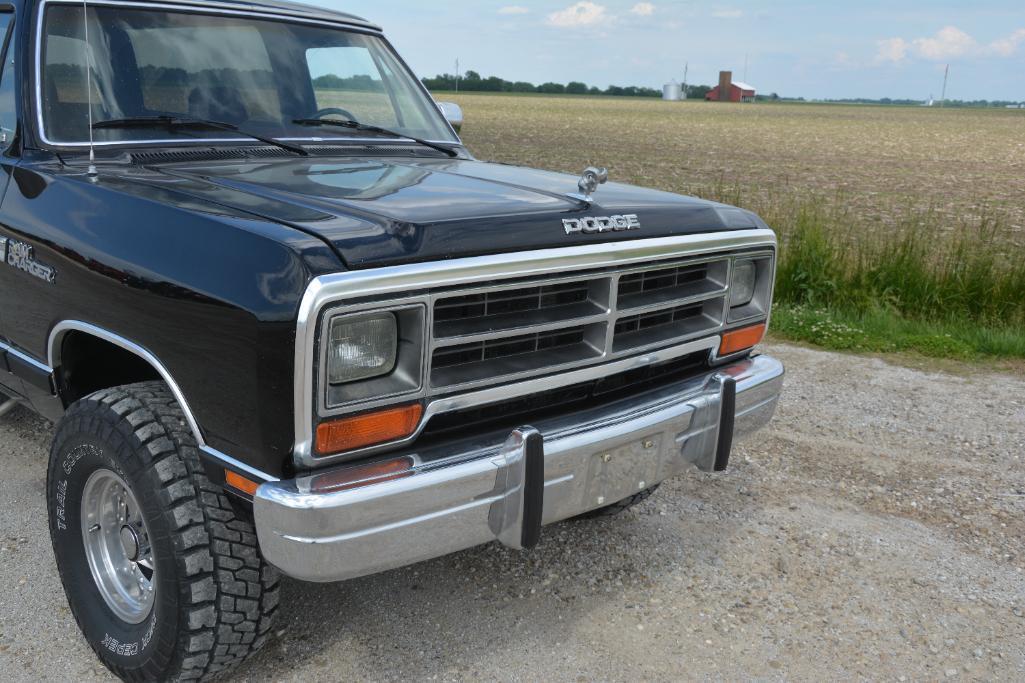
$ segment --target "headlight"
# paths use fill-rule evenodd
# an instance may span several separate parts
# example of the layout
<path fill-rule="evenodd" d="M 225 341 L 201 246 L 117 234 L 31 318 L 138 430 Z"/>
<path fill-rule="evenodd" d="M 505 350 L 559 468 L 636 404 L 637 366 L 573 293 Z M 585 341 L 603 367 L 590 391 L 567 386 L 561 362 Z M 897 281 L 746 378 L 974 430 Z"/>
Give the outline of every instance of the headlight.
<path fill-rule="evenodd" d="M 320 365 L 321 406 L 324 412 L 332 412 L 345 406 L 376 407 L 377 403 L 388 403 L 395 399 L 417 399 L 423 390 L 426 335 L 426 305 L 416 302 L 392 307 L 350 312 L 343 309 L 327 312 L 322 328 L 320 346 L 322 358 Z"/>
<path fill-rule="evenodd" d="M 729 292 L 729 312 L 727 322 L 731 325 L 744 321 L 767 317 L 770 311 L 774 271 L 773 254 L 743 254 L 734 259 Z"/>
<path fill-rule="evenodd" d="M 754 298 L 757 281 L 757 266 L 755 260 L 737 260 L 734 265 L 730 290 L 730 308 L 748 305 Z"/>
<path fill-rule="evenodd" d="M 391 312 L 364 316 L 334 318 L 331 322 L 328 353 L 328 380 L 331 385 L 338 385 L 386 375 L 394 370 L 396 363 L 398 340 L 396 316 Z"/>

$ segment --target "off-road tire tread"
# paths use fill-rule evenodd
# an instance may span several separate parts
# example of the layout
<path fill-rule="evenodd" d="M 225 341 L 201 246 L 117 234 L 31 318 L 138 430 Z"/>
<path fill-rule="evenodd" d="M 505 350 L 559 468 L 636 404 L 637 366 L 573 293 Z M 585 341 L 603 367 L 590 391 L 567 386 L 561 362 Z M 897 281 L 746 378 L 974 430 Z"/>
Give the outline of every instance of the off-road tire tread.
<path fill-rule="evenodd" d="M 591 519 L 615 516 L 622 513 L 628 509 L 637 505 L 651 497 L 658 489 L 660 485 L 656 485 L 638 492 L 627 498 L 612 504 L 580 515 L 581 519 Z"/>
<path fill-rule="evenodd" d="M 123 462 L 141 458 L 141 465 L 154 471 L 162 484 L 158 492 L 172 532 L 180 581 L 179 637 L 170 667 L 162 675 L 178 681 L 207 681 L 237 665 L 264 646 L 279 602 L 279 573 L 261 559 L 253 524 L 237 515 L 224 491 L 208 479 L 201 463 L 197 445 L 177 402 L 164 383 L 156 381 L 101 390 L 73 404 L 59 424 L 52 448 L 55 455 L 67 438 L 83 431 L 103 437 Z M 150 679 L 155 672 L 121 670 L 112 665 L 112 672 L 126 680 Z M 112 425 L 109 410 L 121 419 Z"/>

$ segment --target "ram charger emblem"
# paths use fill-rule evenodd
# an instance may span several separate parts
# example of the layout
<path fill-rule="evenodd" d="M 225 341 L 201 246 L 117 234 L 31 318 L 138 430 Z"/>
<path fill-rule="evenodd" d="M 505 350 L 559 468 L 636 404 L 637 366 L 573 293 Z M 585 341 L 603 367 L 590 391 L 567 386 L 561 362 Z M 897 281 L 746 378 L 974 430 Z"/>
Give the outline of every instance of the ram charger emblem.
<path fill-rule="evenodd" d="M 33 276 L 50 283 L 54 283 L 56 274 L 54 269 L 35 260 L 33 246 L 13 239 L 0 238 L 0 254 L 9 266 L 19 269 Z"/>
<path fill-rule="evenodd" d="M 563 223 L 566 234 L 571 236 L 578 234 L 596 234 L 636 230 L 641 229 L 641 224 L 637 215 L 632 214 L 603 217 L 591 217 L 576 219 L 564 219 Z"/>

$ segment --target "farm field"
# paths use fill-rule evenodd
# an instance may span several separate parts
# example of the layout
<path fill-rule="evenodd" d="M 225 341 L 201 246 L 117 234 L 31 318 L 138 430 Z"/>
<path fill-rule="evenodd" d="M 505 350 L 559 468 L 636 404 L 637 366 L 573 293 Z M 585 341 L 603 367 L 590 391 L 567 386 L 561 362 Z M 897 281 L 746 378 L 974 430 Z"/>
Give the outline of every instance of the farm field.
<path fill-rule="evenodd" d="M 900 351 L 961 358 L 1025 358 L 1025 192 L 1025 111 L 792 104 L 741 105 L 637 99 L 438 93 L 437 98 L 457 101 L 465 110 L 464 140 L 479 158 L 578 174 L 588 163 L 609 167 L 611 179 L 738 204 L 758 212 L 778 230 L 782 239 L 776 331 L 784 336 L 837 349 Z"/>
<path fill-rule="evenodd" d="M 765 208 L 792 198 L 842 203 L 845 209 L 857 211 L 867 227 L 890 224 L 907 209 L 938 211 L 951 229 L 963 221 L 998 212 L 1006 215 L 1013 231 L 1025 240 L 1025 111 L 799 104 L 745 105 L 618 98 L 512 96 L 444 93 L 444 98 L 458 102 L 467 114 L 463 138 L 479 158 L 577 173 L 589 162 L 607 166 L 613 179 L 680 193 L 707 195 L 721 190 L 739 194 L 752 207 Z"/>

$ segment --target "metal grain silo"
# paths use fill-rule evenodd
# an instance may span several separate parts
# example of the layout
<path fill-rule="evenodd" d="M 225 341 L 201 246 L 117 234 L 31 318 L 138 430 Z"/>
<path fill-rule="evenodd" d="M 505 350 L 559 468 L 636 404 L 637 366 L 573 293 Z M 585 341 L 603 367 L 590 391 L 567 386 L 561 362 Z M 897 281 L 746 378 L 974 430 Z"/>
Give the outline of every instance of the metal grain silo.
<path fill-rule="evenodd" d="M 680 84 L 674 80 L 671 82 L 664 85 L 663 90 L 663 99 L 667 101 L 678 101 L 682 99 L 682 90 Z"/>

